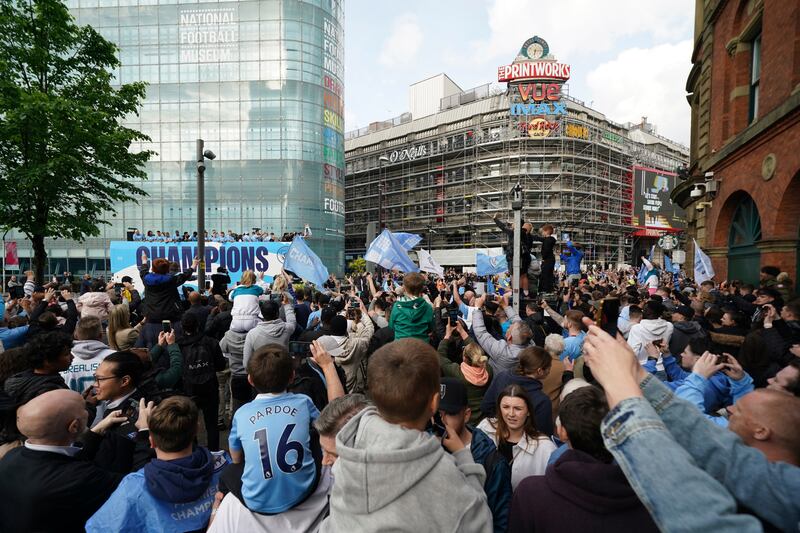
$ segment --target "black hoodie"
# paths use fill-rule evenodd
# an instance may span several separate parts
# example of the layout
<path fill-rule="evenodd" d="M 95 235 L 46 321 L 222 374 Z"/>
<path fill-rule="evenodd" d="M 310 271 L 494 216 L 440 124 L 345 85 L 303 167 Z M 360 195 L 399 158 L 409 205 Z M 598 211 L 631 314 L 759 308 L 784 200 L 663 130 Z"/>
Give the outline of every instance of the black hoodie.
<path fill-rule="evenodd" d="M 548 466 L 545 475 L 528 477 L 520 483 L 514 493 L 509 522 L 509 532 L 549 531 L 570 532 L 617 532 L 632 531 L 640 532 L 658 531 L 648 512 L 630 486 L 619 465 L 604 463 L 583 452 L 569 449 L 552 465 Z"/>

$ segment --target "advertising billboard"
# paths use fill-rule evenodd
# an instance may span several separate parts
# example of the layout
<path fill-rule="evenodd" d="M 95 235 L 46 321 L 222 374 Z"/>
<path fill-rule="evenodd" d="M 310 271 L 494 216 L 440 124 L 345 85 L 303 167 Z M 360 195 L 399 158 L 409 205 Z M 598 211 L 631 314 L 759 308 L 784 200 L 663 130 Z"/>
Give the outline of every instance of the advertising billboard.
<path fill-rule="evenodd" d="M 654 229 L 664 231 L 680 231 L 686 228 L 685 212 L 677 205 L 672 203 L 670 195 L 677 183 L 677 174 L 650 168 L 634 166 L 634 202 L 633 225 L 640 228 Z"/>

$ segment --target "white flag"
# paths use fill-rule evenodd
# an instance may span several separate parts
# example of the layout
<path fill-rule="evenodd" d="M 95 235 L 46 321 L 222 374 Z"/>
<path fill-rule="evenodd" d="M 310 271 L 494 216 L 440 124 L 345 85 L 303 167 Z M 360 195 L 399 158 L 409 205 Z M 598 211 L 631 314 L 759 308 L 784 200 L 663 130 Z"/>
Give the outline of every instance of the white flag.
<path fill-rule="evenodd" d="M 705 281 L 712 279 L 715 275 L 711 260 L 702 250 L 693 238 L 695 248 L 694 273 L 695 282 L 699 284 Z"/>
<path fill-rule="evenodd" d="M 417 251 L 418 262 L 420 270 L 423 271 L 433 273 L 443 278 L 444 276 L 444 270 L 432 257 L 427 251 L 421 249 Z"/>

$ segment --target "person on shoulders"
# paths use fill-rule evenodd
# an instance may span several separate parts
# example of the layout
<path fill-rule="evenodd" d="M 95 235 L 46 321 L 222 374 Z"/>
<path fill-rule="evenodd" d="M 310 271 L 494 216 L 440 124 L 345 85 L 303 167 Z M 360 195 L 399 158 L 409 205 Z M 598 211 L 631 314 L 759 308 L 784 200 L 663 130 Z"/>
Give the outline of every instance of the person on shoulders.
<path fill-rule="evenodd" d="M 72 390 L 82 393 L 94 383 L 94 375 L 99 365 L 108 355 L 112 354 L 115 350 L 102 342 L 102 324 L 96 316 L 87 316 L 80 319 L 75 331 L 75 339 L 71 352 L 73 356 L 73 362 L 67 370 L 61 373 L 64 380 Z"/>
<path fill-rule="evenodd" d="M 395 340 L 406 338 L 415 338 L 428 342 L 430 333 L 435 330 L 432 305 L 422 297 L 422 291 L 425 284 L 425 279 L 421 274 L 412 272 L 405 275 L 403 279 L 404 296 L 397 301 L 394 305 L 389 324 L 395 333 Z"/>
<path fill-rule="evenodd" d="M 198 409 L 190 399 L 182 396 L 175 396 L 163 400 L 151 413 L 148 420 L 150 444 L 157 456 L 142 469 L 126 476 L 107 501 L 85 524 L 88 533 L 110 531 L 138 533 L 148 531 L 179 532 L 203 530 L 211 517 L 211 504 L 217 491 L 218 481 L 221 472 L 230 462 L 225 452 L 211 452 L 206 448 L 193 445 L 198 431 Z"/>
<path fill-rule="evenodd" d="M 293 363 L 287 349 L 282 345 L 270 344 L 257 349 L 247 364 L 248 380 L 258 393 L 255 399 L 239 408 L 233 418 L 229 439 L 229 444 L 234 466 L 223 474 L 224 492 L 231 492 L 251 511 L 266 514 L 280 514 L 300 504 L 315 492 L 320 479 L 321 459 L 318 437 L 312 431 L 311 423 L 319 416 L 319 412 L 308 396 L 285 392 L 294 377 Z M 318 353 L 329 387 L 330 400 L 344 393 L 329 354 Z"/>

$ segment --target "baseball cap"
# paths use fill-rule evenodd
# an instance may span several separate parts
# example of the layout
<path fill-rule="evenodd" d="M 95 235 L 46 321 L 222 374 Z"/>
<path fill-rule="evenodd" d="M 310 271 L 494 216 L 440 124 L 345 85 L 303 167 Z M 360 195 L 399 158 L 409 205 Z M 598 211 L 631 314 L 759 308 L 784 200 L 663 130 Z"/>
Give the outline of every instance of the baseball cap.
<path fill-rule="evenodd" d="M 690 307 L 685 305 L 681 305 L 676 308 L 674 312 L 683 316 L 688 320 L 692 320 L 694 316 L 694 310 Z"/>
<path fill-rule="evenodd" d="M 319 338 L 318 341 L 321 345 L 332 357 L 336 357 L 341 355 L 344 351 L 343 347 L 339 343 L 333 336 L 326 335 Z"/>
<path fill-rule="evenodd" d="M 439 409 L 448 414 L 457 414 L 463 411 L 468 405 L 467 391 L 464 383 L 459 378 L 445 377 L 441 379 Z"/>

